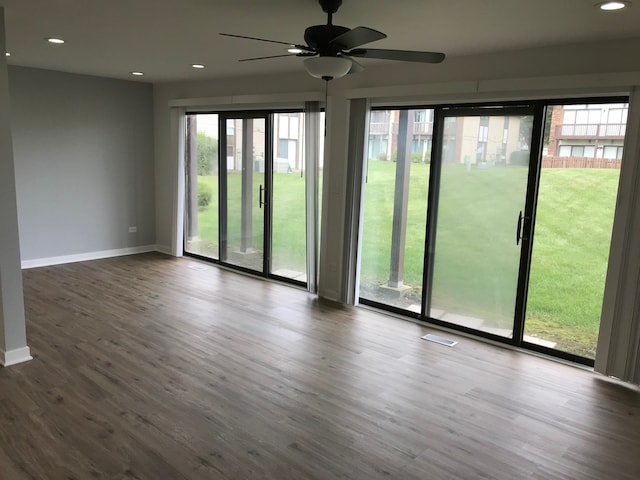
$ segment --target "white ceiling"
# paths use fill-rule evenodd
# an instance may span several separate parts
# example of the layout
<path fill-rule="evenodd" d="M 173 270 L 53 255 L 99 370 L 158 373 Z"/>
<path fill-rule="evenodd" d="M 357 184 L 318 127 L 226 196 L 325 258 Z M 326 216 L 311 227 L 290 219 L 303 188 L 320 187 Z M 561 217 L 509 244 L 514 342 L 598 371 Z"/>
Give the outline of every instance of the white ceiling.
<path fill-rule="evenodd" d="M 161 82 L 281 72 L 302 71 L 301 59 L 294 57 L 240 63 L 237 59 L 285 53 L 286 46 L 218 36 L 219 31 L 303 44 L 303 33 L 306 26 L 327 23 L 317 0 L 0 0 L 5 12 L 7 48 L 11 53 L 9 64 L 118 78 L 134 79 L 129 72 L 139 70 L 145 73 L 142 81 Z M 344 0 L 343 5 L 334 17 L 334 23 L 352 28 L 362 25 L 386 32 L 388 38 L 369 45 L 373 48 L 382 48 L 441 51 L 451 57 L 552 45 L 615 39 L 640 36 L 640 0 L 623 11 L 603 12 L 595 7 L 595 0 Z M 66 45 L 54 46 L 44 41 L 44 37 L 60 37 L 66 39 Z M 193 70 L 191 63 L 204 63 L 205 70 Z M 373 61 L 364 59 L 360 62 L 366 67 Z"/>

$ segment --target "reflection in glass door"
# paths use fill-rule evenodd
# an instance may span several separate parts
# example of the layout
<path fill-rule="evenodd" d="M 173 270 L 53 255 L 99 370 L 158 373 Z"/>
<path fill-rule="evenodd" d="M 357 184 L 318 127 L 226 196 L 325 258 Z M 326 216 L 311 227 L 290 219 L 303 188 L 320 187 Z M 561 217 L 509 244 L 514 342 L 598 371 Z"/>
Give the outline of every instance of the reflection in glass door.
<path fill-rule="evenodd" d="M 455 325 L 504 337 L 512 337 L 516 303 L 521 250 L 520 240 L 527 192 L 533 116 L 533 108 L 479 109 L 463 111 L 453 109 L 445 112 L 441 126 L 442 132 L 438 163 L 439 168 L 438 205 L 435 215 L 437 224 L 428 316 Z"/>
<path fill-rule="evenodd" d="M 220 205 L 220 261 L 254 271 L 264 272 L 265 209 L 268 196 L 265 172 L 267 146 L 266 117 L 224 118 L 225 133 L 222 137 L 221 148 L 225 155 L 221 170 L 220 181 L 221 200 Z"/>

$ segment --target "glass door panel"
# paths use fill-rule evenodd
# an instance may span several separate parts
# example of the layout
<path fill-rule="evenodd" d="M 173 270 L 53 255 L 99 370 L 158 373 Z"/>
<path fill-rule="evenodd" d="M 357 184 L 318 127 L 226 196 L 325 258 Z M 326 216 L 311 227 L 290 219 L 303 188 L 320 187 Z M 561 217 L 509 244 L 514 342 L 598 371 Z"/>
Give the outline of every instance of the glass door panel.
<path fill-rule="evenodd" d="M 361 244 L 361 258 L 359 296 L 361 301 L 379 303 L 421 314 L 421 305 L 428 188 L 434 111 L 430 109 L 375 110 L 370 113 L 369 134 L 365 148 L 367 155 L 367 173 L 363 209 L 363 230 Z"/>
<path fill-rule="evenodd" d="M 272 170 L 273 197 L 271 212 L 272 237 L 271 248 L 271 274 L 307 283 L 306 264 L 306 188 L 304 149 L 304 112 L 298 112 L 273 114 L 274 127 L 273 132 L 274 160 Z"/>
<path fill-rule="evenodd" d="M 614 213 L 626 126 L 628 104 L 557 105 L 548 107 L 535 222 L 535 227 L 523 341 L 594 360 L 599 328 Z"/>
<path fill-rule="evenodd" d="M 266 126 L 266 118 L 225 118 L 224 142 L 225 154 L 222 167 L 223 176 L 221 184 L 222 188 L 220 238 L 221 245 L 220 260 L 226 263 L 259 272 L 264 272 L 264 234 L 265 230 L 264 213 L 267 197 L 265 180 Z"/>
<path fill-rule="evenodd" d="M 185 161 L 188 174 L 186 176 L 186 199 L 185 252 L 215 259 L 219 259 L 218 227 L 218 114 L 188 114 L 186 118 L 186 142 Z"/>
<path fill-rule="evenodd" d="M 512 109 L 499 114 L 499 109 L 476 109 L 483 113 L 459 114 L 448 112 L 444 117 L 439 161 L 441 168 L 440 175 L 434 260 L 429 316 L 448 323 L 508 338 L 513 337 L 513 331 L 521 250 L 518 239 L 526 200 L 533 119 L 533 109 Z"/>

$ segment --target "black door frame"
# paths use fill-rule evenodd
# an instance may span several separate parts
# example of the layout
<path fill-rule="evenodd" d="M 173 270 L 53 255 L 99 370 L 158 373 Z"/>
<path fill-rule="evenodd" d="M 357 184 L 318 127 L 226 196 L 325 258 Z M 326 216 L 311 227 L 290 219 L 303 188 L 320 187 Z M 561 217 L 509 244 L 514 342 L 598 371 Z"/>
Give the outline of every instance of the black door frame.
<path fill-rule="evenodd" d="M 514 310 L 512 338 L 505 337 L 436 319 L 426 315 L 430 311 L 433 282 L 437 224 L 440 193 L 440 185 L 442 166 L 442 155 L 445 119 L 450 117 L 528 115 L 533 117 L 527 184 L 524 199 L 525 219 L 531 219 L 537 191 L 536 181 L 538 177 L 539 161 L 542 135 L 540 129 L 544 126 L 543 107 L 529 102 L 518 102 L 520 103 L 499 105 L 493 104 L 451 106 L 435 108 L 427 209 L 427 221 L 425 241 L 425 256 L 423 272 L 423 292 L 421 317 L 432 323 L 502 342 L 517 345 L 521 344 L 524 327 L 524 317 L 526 297 L 522 289 L 527 287 L 532 241 L 532 221 L 525 221 L 523 227 Z"/>
<path fill-rule="evenodd" d="M 219 263 L 225 266 L 256 275 L 268 277 L 270 261 L 271 227 L 270 207 L 273 155 L 272 126 L 273 122 L 271 112 L 259 111 L 230 111 L 228 112 L 219 112 L 219 121 L 218 125 L 219 133 L 218 164 L 219 180 L 218 203 L 219 212 L 218 223 L 218 229 L 220 251 L 219 252 Z M 242 120 L 244 125 L 247 120 L 265 120 L 265 134 L 264 185 L 258 196 L 258 208 L 263 209 L 263 252 L 262 271 L 256 270 L 228 262 L 227 232 L 228 222 L 228 210 L 227 149 L 227 120 Z M 243 142 L 245 137 L 243 133 Z"/>

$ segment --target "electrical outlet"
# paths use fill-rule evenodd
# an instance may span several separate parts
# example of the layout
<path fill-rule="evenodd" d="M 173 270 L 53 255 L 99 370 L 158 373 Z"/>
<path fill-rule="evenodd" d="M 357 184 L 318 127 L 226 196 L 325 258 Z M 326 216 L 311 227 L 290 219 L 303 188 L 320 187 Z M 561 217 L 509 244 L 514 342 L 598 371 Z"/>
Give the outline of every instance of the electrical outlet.
<path fill-rule="evenodd" d="M 130 226 L 128 230 L 130 234 L 131 233 L 136 233 L 137 231 L 137 226 Z"/>

